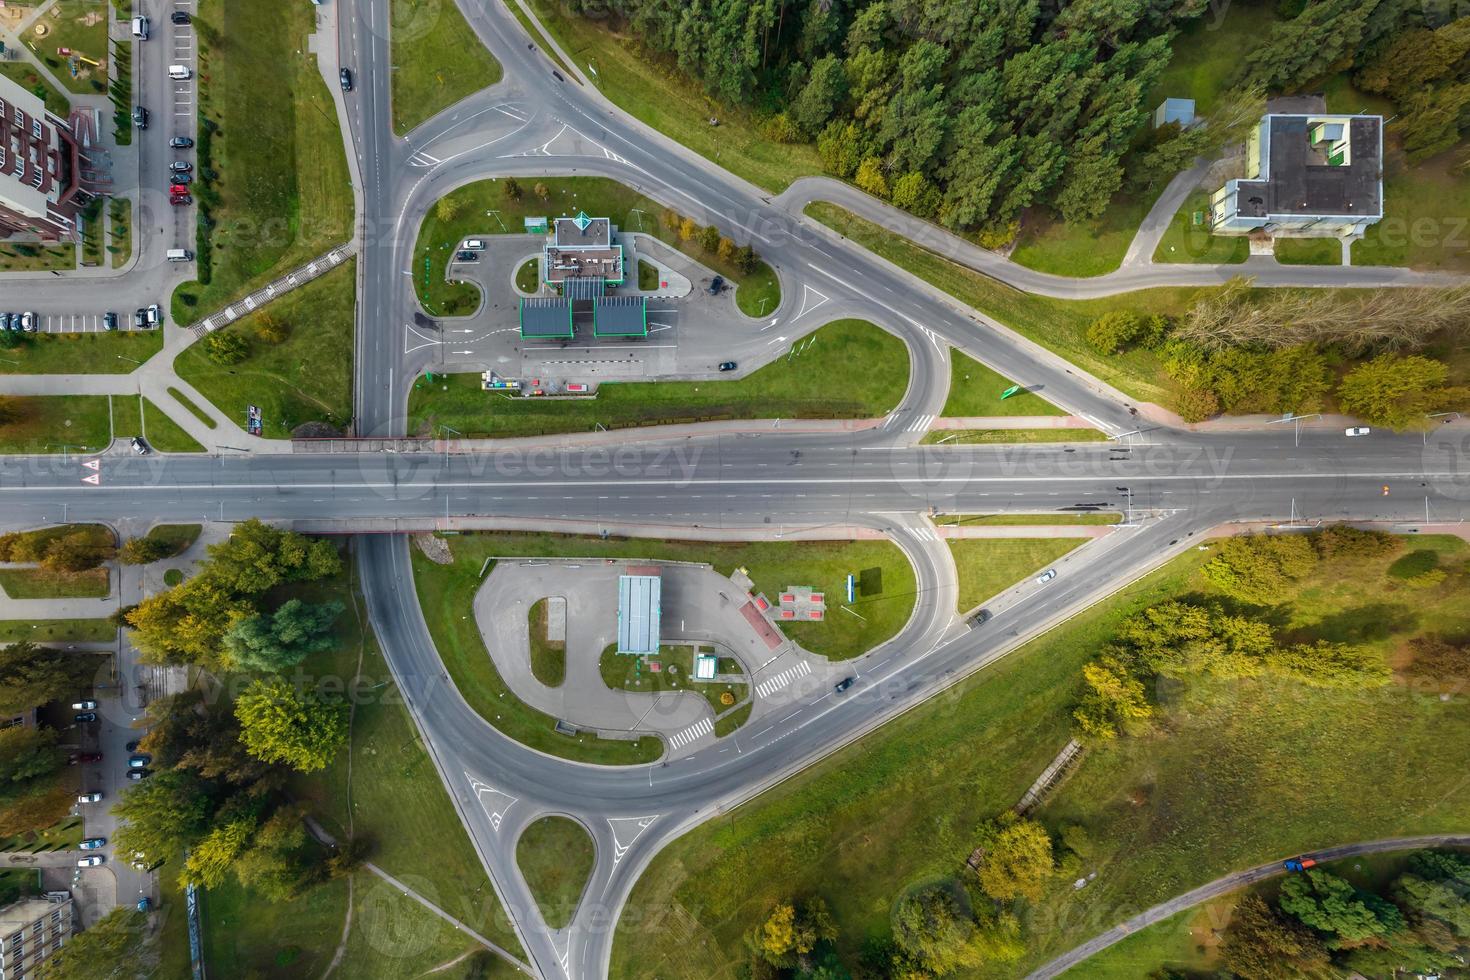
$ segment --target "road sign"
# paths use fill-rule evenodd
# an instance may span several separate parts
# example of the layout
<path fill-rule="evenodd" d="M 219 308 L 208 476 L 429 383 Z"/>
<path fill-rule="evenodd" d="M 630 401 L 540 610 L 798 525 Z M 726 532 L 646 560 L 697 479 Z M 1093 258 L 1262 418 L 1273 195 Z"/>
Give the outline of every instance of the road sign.
<path fill-rule="evenodd" d="M 100 460 L 94 459 L 85 460 L 82 465 L 86 468 L 94 471 L 98 471 L 100 467 Z"/>
<path fill-rule="evenodd" d="M 1019 385 L 1013 385 L 1001 393 L 1001 400 L 1004 400 L 1022 392 L 1022 387 Z"/>

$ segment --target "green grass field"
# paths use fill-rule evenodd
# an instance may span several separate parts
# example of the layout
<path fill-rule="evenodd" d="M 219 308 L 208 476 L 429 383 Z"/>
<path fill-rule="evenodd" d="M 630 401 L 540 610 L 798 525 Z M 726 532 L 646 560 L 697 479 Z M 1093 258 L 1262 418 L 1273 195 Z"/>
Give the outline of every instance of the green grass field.
<path fill-rule="evenodd" d="M 108 396 L 18 396 L 0 400 L 8 412 L 0 418 L 0 452 L 21 454 L 98 452 L 108 447 L 112 439 L 111 413 Z"/>
<path fill-rule="evenodd" d="M 569 818 L 552 816 L 540 819 L 528 826 L 518 841 L 516 851 L 517 862 L 547 925 L 553 929 L 564 928 L 573 917 L 594 862 L 595 853 L 592 839 L 581 824 Z"/>
<path fill-rule="evenodd" d="M 1015 383 L 960 351 L 951 349 L 951 379 L 949 393 L 942 413 L 944 417 L 1040 416 L 1060 416 L 1066 413 L 1037 394 L 1029 391 L 1022 392 L 1003 400 L 999 397 Z"/>
<path fill-rule="evenodd" d="M 805 213 L 879 255 L 988 315 L 1134 397 L 1150 401 L 1166 401 L 1171 390 L 1161 382 L 1162 372 L 1157 357 L 1142 349 L 1107 357 L 1098 354 L 1085 340 L 1085 328 L 1095 318 L 1114 309 L 1179 315 L 1198 290 L 1187 288 L 1159 288 L 1100 299 L 1076 301 L 1053 299 L 1021 292 L 943 258 L 834 205 L 819 202 L 807 206 Z M 1027 384 L 1027 378 L 1015 378 L 1016 383 Z"/>
<path fill-rule="evenodd" d="M 175 360 L 177 374 L 243 427 L 248 405 L 260 406 L 264 419 L 264 436 L 287 439 L 294 428 L 308 421 L 323 421 L 341 428 L 351 419 L 355 292 L 355 260 L 351 260 L 223 329 L 249 339 L 251 355 L 242 363 L 222 366 L 209 359 L 204 341 L 188 348 Z M 261 340 L 257 331 L 267 318 L 287 326 L 286 340 L 273 346 Z"/>
<path fill-rule="evenodd" d="M 150 446 L 160 452 L 176 453 L 205 451 L 205 447 L 191 436 L 160 408 L 145 396 L 140 396 L 141 405 L 143 432 Z"/>
<path fill-rule="evenodd" d="M 169 394 L 189 411 L 203 424 L 210 429 L 216 428 L 217 424 L 213 418 L 189 396 L 178 388 L 170 386 L 166 389 Z"/>
<path fill-rule="evenodd" d="M 1148 193 L 1138 195 L 1123 193 L 1116 194 L 1105 212 L 1095 221 L 1069 224 L 1036 208 L 1027 212 L 1010 258 L 1016 263 L 1039 271 L 1075 277 L 1088 277 L 1106 274 L 1118 268 L 1142 221 L 1162 190 L 1161 186 Z"/>
<path fill-rule="evenodd" d="M 400 136 L 461 99 L 500 80 L 502 68 L 480 42 L 455 5 L 439 0 L 391 0 L 390 7 L 393 70 L 391 95 L 394 132 Z"/>
<path fill-rule="evenodd" d="M 1166 97 L 1195 99 L 1197 115 L 1206 115 L 1214 109 L 1216 101 L 1225 90 L 1242 57 L 1264 39 L 1277 19 L 1275 5 L 1267 0 L 1239 0 L 1229 5 L 1211 9 L 1188 23 L 1172 43 L 1172 56 L 1144 103 L 1150 113 Z"/>
<path fill-rule="evenodd" d="M 1068 738 L 1080 669 L 1128 615 L 1167 598 L 1211 591 L 1198 570 L 1209 554 L 1195 551 L 1176 560 L 957 686 L 954 694 L 927 703 L 741 808 L 682 837 L 658 856 L 637 885 L 617 935 L 611 974 L 618 976 L 706 977 L 730 974 L 746 959 L 741 937 L 781 898 L 820 894 L 832 909 L 849 965 L 865 937 L 886 935 L 892 902 L 911 882 L 956 874 L 975 843 L 975 823 L 1012 805 Z M 1027 914 L 1033 924 L 1023 962 L 976 976 L 1016 976 L 1100 932 L 1128 914 L 1235 869 L 1343 841 L 1462 828 L 1470 816 L 1470 783 L 1463 778 L 1463 758 L 1443 750 L 1470 737 L 1470 701 L 1400 684 L 1369 692 L 1329 691 L 1263 681 L 1194 684 L 1162 693 L 1156 733 L 1095 748 L 1036 815 L 1052 831 L 1078 823 L 1096 844 L 1079 871 L 1098 875 L 1082 892 L 1057 879 Z M 1388 559 L 1323 566 L 1268 614 L 1290 643 L 1320 637 L 1358 643 L 1391 658 L 1409 634 L 1463 631 L 1467 545 L 1457 539 L 1425 537 L 1412 542 L 1456 570 L 1442 587 L 1424 592 L 1387 578 Z"/>
<path fill-rule="evenodd" d="M 60 118 L 65 119 L 70 115 L 70 101 L 68 97 L 49 83 L 29 62 L 0 60 L 0 74 L 15 82 L 27 91 L 43 98 L 47 110 Z"/>
<path fill-rule="evenodd" d="M 762 261 L 750 275 L 743 275 L 735 264 L 701 248 L 696 241 L 682 241 L 677 229 L 665 226 L 662 206 L 614 180 L 596 177 L 519 178 L 520 198 L 507 196 L 507 182 L 495 179 L 472 182 L 453 191 L 444 198 L 453 216 L 441 219 L 439 204 L 425 213 L 416 241 L 413 274 L 420 301 L 427 312 L 439 316 L 467 316 L 481 304 L 480 292 L 476 285 L 445 281 L 446 266 L 460 242 L 469 237 L 524 232 L 524 217 L 554 218 L 584 211 L 593 217 L 609 217 L 619 231 L 645 233 L 682 252 L 736 285 L 736 305 L 749 315 L 758 316 L 763 305 L 767 313 L 777 308 L 780 301 L 779 286 L 773 271 Z M 544 198 L 534 192 L 538 183 L 547 190 Z M 630 268 L 624 272 L 630 277 L 636 273 Z"/>
<path fill-rule="evenodd" d="M 408 431 L 432 434 L 447 426 L 467 436 L 507 437 L 592 430 L 596 425 L 613 428 L 730 419 L 870 418 L 884 415 L 900 401 L 908 384 L 908 354 L 903 341 L 864 320 L 839 320 L 822 327 L 797 344 L 793 352 L 739 380 L 684 382 L 603 382 L 594 399 L 523 398 L 482 391 L 479 374 L 448 375 L 418 382 L 409 397 Z"/>
<path fill-rule="evenodd" d="M 216 191 L 220 200 L 212 210 L 211 253 L 197 247 L 201 277 L 207 273 L 210 281 L 184 283 L 174 293 L 171 313 L 176 324 L 187 325 L 347 240 L 352 229 L 353 197 L 336 109 L 306 43 L 316 26 L 311 4 L 228 4 L 221 0 L 201 0 L 193 19 L 199 43 L 198 85 L 200 122 L 219 126 L 209 141 L 207 164 L 203 137 L 200 141 L 200 178 L 194 196 L 202 204 Z"/>
<path fill-rule="evenodd" d="M 173 557 L 183 553 L 197 541 L 202 531 L 202 524 L 162 524 L 152 527 L 145 536 L 152 540 L 161 542 L 169 546 L 171 550 L 168 557 Z"/>
<path fill-rule="evenodd" d="M 25 243 L 15 243 L 0 247 L 0 271 L 70 271 L 77 267 L 77 250 L 75 244 L 45 245 Z"/>
<path fill-rule="evenodd" d="M 55 620 L 12 620 L 0 621 L 0 643 L 12 643 L 24 641 L 39 643 L 78 642 L 110 642 L 116 638 L 118 628 L 105 619 L 59 619 Z"/>
<path fill-rule="evenodd" d="M 1458 161 L 1465 156 L 1466 143 L 1410 167 L 1393 135 L 1385 143 L 1384 194 L 1384 218 L 1367 229 L 1363 238 L 1352 246 L 1353 265 L 1385 265 L 1460 272 L 1470 271 L 1470 223 L 1463 217 L 1470 212 L 1470 181 L 1454 171 Z"/>
<path fill-rule="evenodd" d="M 954 446 L 980 444 L 1016 444 L 1108 441 L 1108 436 L 1098 430 L 1086 428 L 1059 428 L 1055 429 L 937 429 L 927 432 L 919 442 L 924 445 L 943 445 Z"/>
<path fill-rule="evenodd" d="M 780 192 L 798 177 L 822 172 L 813 144 L 778 144 L 761 134 L 758 121 L 747 112 L 718 104 L 703 93 L 701 86 L 677 69 L 671 57 L 651 54 L 627 34 L 615 34 L 588 18 L 576 16 L 550 0 L 528 0 L 539 21 L 609 100 L 646 124 L 742 178 L 768 190 Z M 711 117 L 719 120 L 719 126 L 710 126 Z"/>
<path fill-rule="evenodd" d="M 709 683 L 691 680 L 694 653 L 690 645 L 661 647 L 658 656 L 637 656 L 617 653 L 615 643 L 603 651 L 599 661 L 600 676 L 608 688 L 652 694 L 677 691 L 689 691 L 705 698 L 717 715 L 745 699 L 747 690 L 744 684 Z M 723 694 L 730 694 L 734 699 L 728 706 L 720 701 Z M 661 670 L 650 670 L 650 662 L 658 661 Z"/>
<path fill-rule="evenodd" d="M 111 255 L 110 265 L 116 269 L 122 268 L 130 261 L 132 253 L 132 203 L 128 198 L 111 197 L 108 203 L 109 219 L 110 223 L 109 232 L 110 237 L 108 250 Z"/>
<path fill-rule="evenodd" d="M 517 270 L 515 280 L 517 288 L 526 293 L 535 294 L 540 289 L 539 272 L 539 259 L 530 259 L 523 263 Z M 640 262 L 640 288 L 644 288 L 642 284 L 644 263 Z"/>
<path fill-rule="evenodd" d="M 1027 580 L 1084 543 L 1087 539 L 1067 538 L 1032 538 L 1028 539 L 950 539 L 946 541 L 958 573 L 959 591 L 957 612 L 964 613 L 1012 586 Z"/>
<path fill-rule="evenodd" d="M 1313 265 L 1340 265 L 1342 261 L 1342 250 L 1340 241 L 1336 239 L 1306 238 L 1307 239 L 1279 238 L 1274 239 L 1274 254 L 1277 261 L 1284 264 Z"/>
<path fill-rule="evenodd" d="M 1187 198 L 1173 218 L 1155 250 L 1153 258 L 1154 262 L 1222 264 L 1244 263 L 1249 256 L 1249 241 L 1244 236 L 1215 236 L 1209 231 L 1210 196 L 1204 191 L 1195 191 Z"/>
<path fill-rule="evenodd" d="M 1085 960 L 1061 975 L 1069 980 L 1136 980 L 1152 976 L 1161 968 L 1187 972 L 1187 976 L 1206 975 L 1220 964 L 1214 948 L 1219 939 L 1210 933 L 1223 919 L 1211 920 L 1206 909 L 1194 908 L 1185 910 L 1129 936 L 1118 943 Z M 1234 904 L 1228 901 L 1211 903 L 1210 909 L 1226 911 Z"/>
<path fill-rule="evenodd" d="M 55 572 L 39 568 L 0 568 L 0 587 L 11 599 L 86 598 L 105 598 L 109 593 L 109 572 L 107 568 L 99 568 L 73 573 Z"/>
<path fill-rule="evenodd" d="M 108 32 L 109 6 L 101 0 L 59 0 L 45 15 L 42 21 L 49 30 L 40 54 L 52 72 L 72 93 L 94 95 L 106 90 L 108 73 L 78 60 L 75 64 L 76 74 L 72 72 L 71 60 L 57 53 L 56 49 L 65 48 L 94 60 L 105 62 L 109 55 Z"/>
<path fill-rule="evenodd" d="M 547 639 L 547 599 L 541 599 L 533 603 L 528 613 L 529 642 L 532 674 L 538 681 L 550 687 L 558 687 L 564 682 L 566 667 L 565 641 L 551 641 Z"/>
<path fill-rule="evenodd" d="M 650 291 L 658 288 L 660 280 L 657 267 L 641 259 L 638 262 L 638 286 L 640 290 Z M 533 261 L 526 263 L 533 267 L 537 264 Z"/>
<path fill-rule="evenodd" d="M 161 350 L 163 342 L 163 330 L 121 331 L 46 333 L 22 334 L 10 347 L 0 346 L 0 374 L 129 374 Z"/>

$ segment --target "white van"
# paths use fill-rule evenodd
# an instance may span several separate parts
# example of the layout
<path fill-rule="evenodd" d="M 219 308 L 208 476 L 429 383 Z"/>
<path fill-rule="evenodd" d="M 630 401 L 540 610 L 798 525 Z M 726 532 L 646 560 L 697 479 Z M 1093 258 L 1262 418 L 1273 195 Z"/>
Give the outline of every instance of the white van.
<path fill-rule="evenodd" d="M 192 78 L 192 72 L 188 67 L 181 65 L 170 65 L 168 69 L 168 74 L 171 80 L 186 80 Z"/>
<path fill-rule="evenodd" d="M 145 16 L 140 16 L 132 18 L 132 34 L 134 38 L 141 40 L 147 40 L 149 37 L 149 19 Z"/>
<path fill-rule="evenodd" d="M 462 248 L 466 250 L 472 250 L 476 251 L 485 249 L 485 244 L 484 240 L 476 239 L 467 239 L 462 243 Z"/>
<path fill-rule="evenodd" d="M 179 248 L 167 249 L 167 260 L 171 262 L 185 262 L 193 260 L 194 256 L 192 251 L 188 249 Z"/>

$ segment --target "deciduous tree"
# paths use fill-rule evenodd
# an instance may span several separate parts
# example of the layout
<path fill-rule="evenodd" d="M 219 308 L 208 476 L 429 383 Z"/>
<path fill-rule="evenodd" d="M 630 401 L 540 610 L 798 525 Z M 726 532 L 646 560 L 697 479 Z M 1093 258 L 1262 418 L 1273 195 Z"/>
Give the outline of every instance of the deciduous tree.
<path fill-rule="evenodd" d="M 314 771 L 326 767 L 345 742 L 348 730 L 348 712 L 346 704 L 296 690 L 283 679 L 256 680 L 236 699 L 235 712 L 241 724 L 241 738 L 248 751 L 266 762 L 282 762 L 302 772 Z"/>
<path fill-rule="evenodd" d="M 990 841 L 978 871 L 980 882 L 986 893 L 998 901 L 1009 901 L 1022 897 L 1035 901 L 1039 899 L 1046 880 L 1055 869 L 1050 836 L 1038 822 L 1022 819 L 998 831 Z"/>
<path fill-rule="evenodd" d="M 1324 969 L 1328 963 L 1327 951 L 1312 931 L 1301 924 L 1279 915 L 1259 896 L 1249 893 L 1236 905 L 1224 934 L 1221 949 L 1223 960 L 1232 973 L 1243 980 L 1273 980 L 1284 975 L 1293 976 Z"/>

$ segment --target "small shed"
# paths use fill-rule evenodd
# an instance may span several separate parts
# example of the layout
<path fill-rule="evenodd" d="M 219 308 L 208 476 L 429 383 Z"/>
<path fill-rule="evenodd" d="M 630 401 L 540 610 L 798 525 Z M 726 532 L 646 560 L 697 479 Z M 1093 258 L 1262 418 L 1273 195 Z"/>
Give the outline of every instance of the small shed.
<path fill-rule="evenodd" d="M 1172 98 L 1167 98 L 1162 101 L 1153 114 L 1153 125 L 1155 129 L 1170 123 L 1177 123 L 1182 129 L 1189 126 L 1195 121 L 1195 103 L 1194 99 Z"/>

